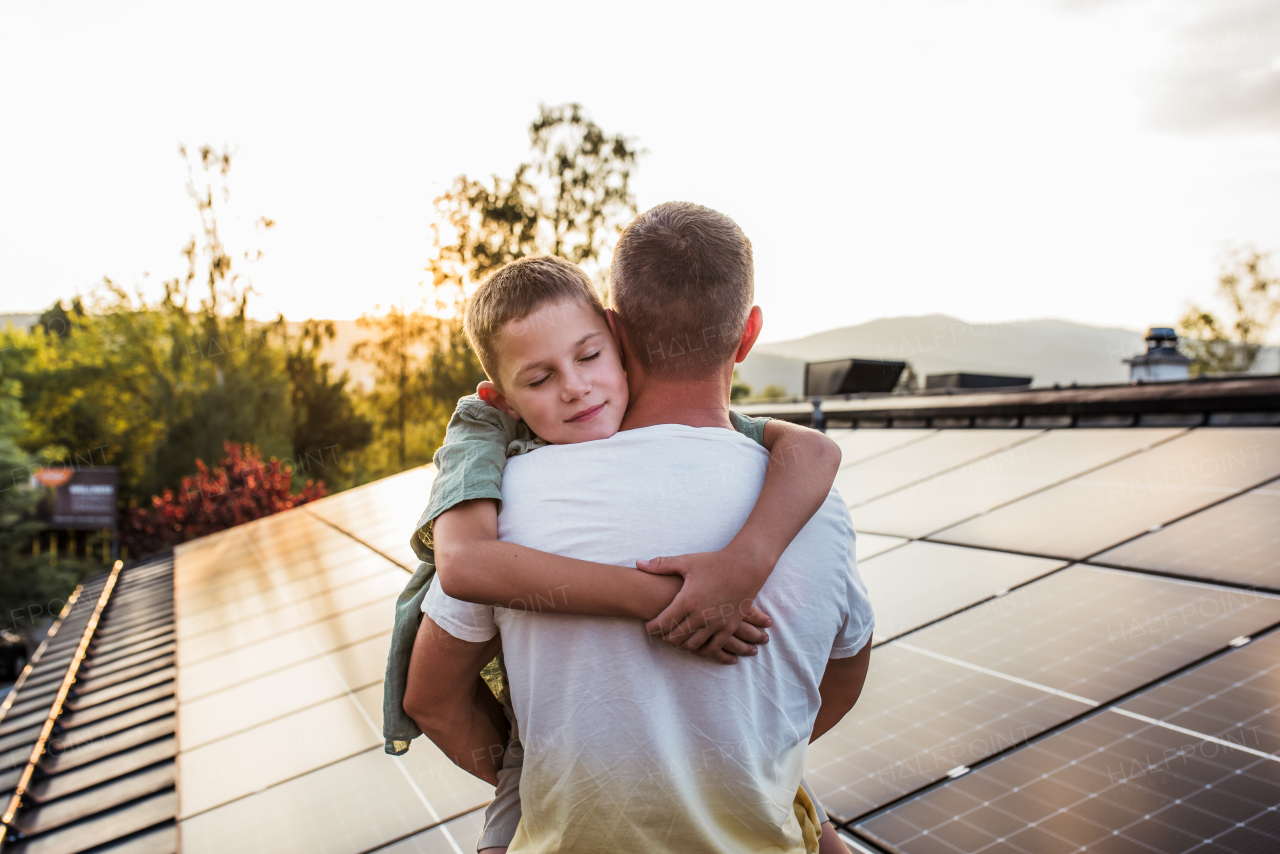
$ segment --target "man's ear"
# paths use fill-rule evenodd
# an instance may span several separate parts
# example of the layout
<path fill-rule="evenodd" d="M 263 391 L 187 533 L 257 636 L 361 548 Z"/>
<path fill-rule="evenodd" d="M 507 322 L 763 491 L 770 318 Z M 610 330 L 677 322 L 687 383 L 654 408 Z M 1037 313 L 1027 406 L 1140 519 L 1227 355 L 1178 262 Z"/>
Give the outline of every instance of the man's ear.
<path fill-rule="evenodd" d="M 735 355 L 735 364 L 743 361 L 754 345 L 762 329 L 763 321 L 762 310 L 757 306 L 753 306 L 750 311 L 743 332 L 742 337 Z"/>
<path fill-rule="evenodd" d="M 499 410 L 516 420 L 521 420 L 517 411 L 510 405 L 505 397 L 494 383 L 487 380 L 481 382 L 477 387 L 477 394 L 486 404 Z"/>

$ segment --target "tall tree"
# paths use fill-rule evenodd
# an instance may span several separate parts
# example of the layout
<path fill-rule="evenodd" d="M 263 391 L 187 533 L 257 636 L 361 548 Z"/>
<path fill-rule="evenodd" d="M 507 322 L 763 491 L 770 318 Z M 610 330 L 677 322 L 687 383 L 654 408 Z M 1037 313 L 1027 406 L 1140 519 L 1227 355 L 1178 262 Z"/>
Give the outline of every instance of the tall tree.
<path fill-rule="evenodd" d="M 614 242 L 623 227 L 638 211 L 631 180 L 643 151 L 625 134 L 609 134 L 592 121 L 578 103 L 542 107 L 530 127 L 531 159 L 517 167 L 511 179 L 492 176 L 488 184 L 461 175 L 447 192 L 435 201 L 444 226 L 434 229 L 436 252 L 426 266 L 435 288 L 467 289 L 510 260 L 534 254 L 555 254 L 581 265 L 603 286 Z"/>
<path fill-rule="evenodd" d="M 1194 305 L 1181 320 L 1179 326 L 1184 339 L 1182 346 L 1185 353 L 1194 360 L 1196 372 L 1245 372 L 1253 367 L 1270 328 L 1280 311 L 1280 278 L 1272 268 L 1270 253 L 1264 253 L 1253 247 L 1244 247 L 1228 254 L 1219 273 L 1217 293 L 1226 306 L 1226 311 L 1220 314 Z"/>
<path fill-rule="evenodd" d="M 382 425 L 393 430 L 398 438 L 397 459 L 401 471 L 408 466 L 407 433 L 410 420 L 425 414 L 422 407 L 425 403 L 419 391 L 422 364 L 439 333 L 440 320 L 419 309 L 408 310 L 403 306 L 392 305 L 384 315 L 363 315 L 358 322 L 361 328 L 373 330 L 374 336 L 355 345 L 352 350 L 352 358 L 365 360 L 376 368 L 376 380 L 372 395 L 377 403 L 376 410 L 382 413 Z"/>

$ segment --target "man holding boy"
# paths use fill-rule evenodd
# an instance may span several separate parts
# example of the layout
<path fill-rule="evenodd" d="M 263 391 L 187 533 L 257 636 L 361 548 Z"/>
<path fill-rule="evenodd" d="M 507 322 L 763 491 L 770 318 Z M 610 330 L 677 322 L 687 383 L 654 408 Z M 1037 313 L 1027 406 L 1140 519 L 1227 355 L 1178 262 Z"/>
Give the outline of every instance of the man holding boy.
<path fill-rule="evenodd" d="M 509 675 L 511 696 L 526 752 L 520 788 L 523 815 L 511 851 L 799 852 L 806 847 L 796 799 L 807 743 L 833 726 L 856 701 L 868 664 L 872 618 L 854 563 L 854 534 L 843 503 L 834 491 L 781 556 L 755 602 L 773 618 L 770 642 L 756 656 L 728 668 L 652 641 L 636 621 L 497 608 L 453 600 L 437 585 L 427 594 L 424 623 L 437 640 L 414 652 L 415 676 L 452 691 L 457 700 L 450 727 L 468 733 L 473 750 L 485 752 L 500 739 L 501 722 L 476 690 L 475 676 L 492 655 L 498 629 Z M 499 539 L 588 561 L 627 566 L 637 558 L 714 551 L 734 537 L 754 506 L 769 458 L 763 448 L 731 430 L 727 408 L 733 365 L 744 357 L 760 332 L 761 312 L 754 306 L 751 245 L 731 219 L 696 205 L 672 203 L 648 211 L 629 226 L 615 250 L 611 283 L 615 312 L 609 316 L 625 368 L 630 401 L 618 434 L 595 441 L 546 447 L 508 462 L 502 485 Z"/>

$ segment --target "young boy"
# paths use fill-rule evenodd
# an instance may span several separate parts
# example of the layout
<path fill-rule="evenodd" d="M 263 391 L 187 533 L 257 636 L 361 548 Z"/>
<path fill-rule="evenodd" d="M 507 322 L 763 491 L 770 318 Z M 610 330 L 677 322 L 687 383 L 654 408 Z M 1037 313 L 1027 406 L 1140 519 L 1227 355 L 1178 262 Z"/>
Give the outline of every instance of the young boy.
<path fill-rule="evenodd" d="M 464 328 L 491 381 L 480 384 L 479 396 L 461 399 L 436 460 L 439 472 L 412 544 L 424 562 L 397 603 L 397 623 L 388 665 L 383 717 L 388 753 L 403 753 L 420 730 L 414 720 L 429 715 L 430 686 L 415 685 L 407 663 L 428 583 L 438 569 L 443 591 L 456 598 L 479 603 L 585 615 L 630 617 L 649 621 L 649 631 L 682 648 L 729 664 L 756 653 L 756 644 L 767 642 L 768 617 L 750 605 L 782 552 L 826 498 L 839 462 L 839 450 L 821 434 L 781 422 L 732 416 L 733 427 L 770 450 L 771 466 L 753 513 L 733 541 L 719 552 L 636 561 L 644 572 L 551 555 L 497 540 L 497 524 L 504 459 L 542 446 L 606 439 L 616 433 L 627 407 L 628 389 L 619 352 L 592 284 L 576 266 L 556 258 L 532 258 L 510 263 L 487 280 L 469 302 Z M 519 764 L 522 753 L 514 721 L 505 757 L 451 757 L 459 766 L 499 785 L 488 812 L 479 850 L 505 849 L 519 822 Z M 843 851 L 809 792 L 797 791 L 795 811 L 817 850 L 818 839 Z M 504 700 L 505 684 L 497 660 L 484 673 L 495 695 Z"/>

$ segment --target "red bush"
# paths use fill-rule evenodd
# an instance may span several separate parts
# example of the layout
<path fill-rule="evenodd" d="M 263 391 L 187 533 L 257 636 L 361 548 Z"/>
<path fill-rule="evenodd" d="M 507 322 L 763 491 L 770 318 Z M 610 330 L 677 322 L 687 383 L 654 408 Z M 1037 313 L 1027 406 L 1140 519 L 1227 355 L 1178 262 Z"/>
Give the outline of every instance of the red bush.
<path fill-rule="evenodd" d="M 151 499 L 151 507 L 130 509 L 120 539 L 132 558 L 162 551 L 180 543 L 295 507 L 326 495 L 323 483 L 308 480 L 300 493 L 292 493 L 292 474 L 273 458 L 265 463 L 253 445 L 224 442 L 225 457 L 220 467 L 212 470 L 200 459 L 196 460 L 198 474 L 185 478 L 178 493 L 168 489 Z"/>

